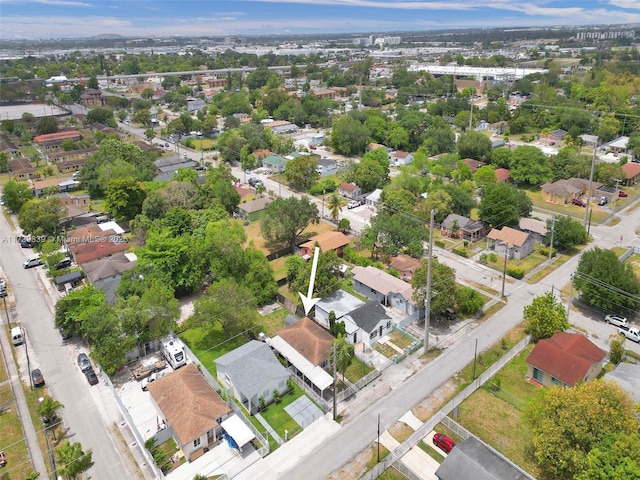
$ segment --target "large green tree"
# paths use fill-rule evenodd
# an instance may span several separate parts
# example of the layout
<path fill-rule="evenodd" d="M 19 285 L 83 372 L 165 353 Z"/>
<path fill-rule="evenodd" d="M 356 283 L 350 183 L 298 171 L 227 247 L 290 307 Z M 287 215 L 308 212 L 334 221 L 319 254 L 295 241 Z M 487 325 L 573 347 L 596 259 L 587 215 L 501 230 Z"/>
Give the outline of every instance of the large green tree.
<path fill-rule="evenodd" d="M 472 131 L 462 133 L 458 139 L 457 148 L 457 152 L 461 159 L 470 158 L 476 160 L 487 161 L 491 158 L 492 146 L 491 140 L 481 132 L 470 130 Z"/>
<path fill-rule="evenodd" d="M 622 433 L 609 436 L 589 451 L 586 457 L 582 471 L 574 477 L 574 480 L 623 480 L 640 479 L 640 434 L 635 432 L 630 434 Z"/>
<path fill-rule="evenodd" d="M 511 156 L 510 175 L 514 182 L 520 182 L 532 185 L 537 185 L 546 182 L 552 178 L 552 173 L 551 164 L 548 158 L 539 148 L 529 145 L 517 146 L 513 151 Z"/>
<path fill-rule="evenodd" d="M 24 204 L 20 210 L 18 218 L 21 227 L 24 233 L 37 236 L 54 236 L 61 230 L 60 222 L 65 210 L 61 200 L 55 196 L 43 199 L 37 199 L 31 200 Z"/>
<path fill-rule="evenodd" d="M 478 213 L 481 220 L 496 228 L 500 228 L 503 226 L 514 226 L 518 224 L 518 220 L 522 216 L 526 217 L 530 215 L 532 208 L 532 203 L 524 191 L 515 189 L 514 187 L 504 183 L 497 184 L 487 184 L 482 190 L 480 203 L 478 207 Z"/>
<path fill-rule="evenodd" d="M 297 190 L 306 191 L 319 179 L 320 175 L 316 170 L 318 165 L 317 161 L 314 157 L 306 155 L 301 155 L 287 162 L 284 173 L 286 178 Z"/>
<path fill-rule="evenodd" d="M 265 209 L 261 227 L 263 235 L 268 241 L 274 241 L 286 243 L 292 247 L 295 245 L 299 236 L 306 228 L 310 223 L 318 223 L 320 219 L 318 208 L 306 195 L 299 198 L 293 196 L 286 199 L 278 198 L 269 204 Z"/>
<path fill-rule="evenodd" d="M 349 156 L 365 153 L 364 152 L 370 137 L 370 133 L 366 126 L 361 123 L 357 120 L 350 116 L 344 116 L 334 120 L 331 137 L 331 146 L 339 153 Z"/>
<path fill-rule="evenodd" d="M 575 478 L 589 467 L 587 460 L 588 455 L 593 449 L 606 444 L 607 438 L 612 435 L 629 435 L 638 433 L 638 420 L 635 414 L 634 402 L 616 383 L 599 379 L 584 383 L 580 383 L 571 388 L 555 387 L 541 389 L 524 410 L 524 420 L 533 433 L 534 456 L 541 470 L 543 479 L 566 480 Z"/>
<path fill-rule="evenodd" d="M 120 220 L 132 219 L 141 212 L 146 193 L 142 184 L 134 179 L 130 178 L 114 178 L 107 184 L 105 192 L 106 196 L 105 206 L 109 212 L 115 219 Z"/>
<path fill-rule="evenodd" d="M 3 185 L 2 198 L 10 212 L 18 213 L 24 204 L 33 198 L 33 193 L 29 186 L 29 184 L 25 182 L 18 182 L 14 180 L 9 180 Z"/>
<path fill-rule="evenodd" d="M 545 294 L 534 298 L 531 304 L 524 307 L 524 318 L 528 321 L 527 330 L 532 338 L 533 343 L 539 340 L 550 337 L 554 334 L 566 330 L 569 326 L 567 318 L 567 312 L 564 307 L 559 301 L 550 291 Z"/>
<path fill-rule="evenodd" d="M 228 339 L 249 329 L 255 325 L 257 320 L 257 313 L 255 300 L 249 288 L 239 284 L 232 278 L 226 278 L 214 283 L 210 286 L 209 291 L 195 302 L 194 313 L 189 320 L 189 326 L 202 327 L 212 335 L 217 329 L 221 329 Z"/>
<path fill-rule="evenodd" d="M 432 290 L 430 306 L 431 311 L 438 314 L 443 314 L 447 308 L 453 308 L 456 304 L 456 293 L 455 270 L 434 258 L 432 261 Z M 428 274 L 428 270 L 427 259 L 421 260 L 421 266 L 417 268 L 412 279 L 411 284 L 413 288 L 413 298 L 417 305 L 421 306 L 425 303 Z"/>
<path fill-rule="evenodd" d="M 640 284 L 630 264 L 619 261 L 615 252 L 596 247 L 582 254 L 574 278 L 574 286 L 580 294 L 582 300 L 608 311 L 636 310 L 640 305 Z"/>
<path fill-rule="evenodd" d="M 549 244 L 553 235 L 553 247 L 562 250 L 569 249 L 578 245 L 583 245 L 587 243 L 588 237 L 587 232 L 582 223 L 575 220 L 568 216 L 556 216 L 555 220 L 551 219 L 546 221 L 547 231 L 545 243 Z"/>

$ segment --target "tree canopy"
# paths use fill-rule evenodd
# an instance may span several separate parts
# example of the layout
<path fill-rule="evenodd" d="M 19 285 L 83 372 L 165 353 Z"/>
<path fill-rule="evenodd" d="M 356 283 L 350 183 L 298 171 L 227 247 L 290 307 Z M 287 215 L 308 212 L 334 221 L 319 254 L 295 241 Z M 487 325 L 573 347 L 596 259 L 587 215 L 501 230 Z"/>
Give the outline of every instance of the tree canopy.
<path fill-rule="evenodd" d="M 265 209 L 261 227 L 263 235 L 268 241 L 275 241 L 285 243 L 293 247 L 296 243 L 299 236 L 306 228 L 310 223 L 317 223 L 321 220 L 317 205 L 306 196 L 299 198 L 293 196 L 285 199 L 279 198 L 268 204 Z"/>
<path fill-rule="evenodd" d="M 570 327 L 567 318 L 567 312 L 564 307 L 550 291 L 545 294 L 534 298 L 531 304 L 524 307 L 524 318 L 528 321 L 527 332 L 531 335 L 533 343 L 538 341 L 538 340 L 551 337 L 555 333 L 563 331 Z"/>

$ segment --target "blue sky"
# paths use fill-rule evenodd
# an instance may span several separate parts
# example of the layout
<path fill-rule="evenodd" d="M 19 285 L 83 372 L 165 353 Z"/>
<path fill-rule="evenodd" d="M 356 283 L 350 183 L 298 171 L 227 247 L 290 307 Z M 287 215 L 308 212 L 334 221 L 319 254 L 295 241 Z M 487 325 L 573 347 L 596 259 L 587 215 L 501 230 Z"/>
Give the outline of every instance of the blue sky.
<path fill-rule="evenodd" d="M 109 33 L 131 36 L 153 36 L 186 35 L 203 36 L 267 34 L 340 33 L 376 32 L 456 28 L 576 25 L 640 23 L 640 0 L 349 0 L 239 0 L 229 1 L 207 0 L 128 0 L 0 0 L 0 38 L 7 39 L 65 37 L 84 37 Z"/>

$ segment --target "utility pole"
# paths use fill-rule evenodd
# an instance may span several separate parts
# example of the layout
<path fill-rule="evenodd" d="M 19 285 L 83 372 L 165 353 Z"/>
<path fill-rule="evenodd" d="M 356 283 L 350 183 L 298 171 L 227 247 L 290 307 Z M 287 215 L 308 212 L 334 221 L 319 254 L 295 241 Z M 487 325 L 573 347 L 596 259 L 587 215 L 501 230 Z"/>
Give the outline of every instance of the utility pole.
<path fill-rule="evenodd" d="M 6 316 L 9 329 L 10 331 L 12 329 L 10 319 L 8 312 L 6 301 L 6 293 L 4 297 L 3 295 L 3 300 L 4 308 Z"/>
<path fill-rule="evenodd" d="M 593 181 L 595 165 L 598 142 L 596 141 L 593 151 L 591 167 L 587 193 L 587 198 L 583 223 L 583 227 L 587 230 L 587 222 L 589 217 L 590 203 L 591 193 Z"/>
<path fill-rule="evenodd" d="M 423 353 L 427 355 L 429 348 L 429 334 L 430 312 L 432 277 L 433 242 L 435 223 L 435 212 L 432 208 L 430 215 L 429 246 L 428 257 L 427 284 L 425 296 L 425 315 L 424 338 L 424 348 Z"/>
<path fill-rule="evenodd" d="M 549 250 L 549 258 L 548 260 L 550 264 L 552 257 L 553 245 L 554 233 L 555 221 L 555 217 L 556 216 L 552 217 L 551 234 Z"/>
<path fill-rule="evenodd" d="M 505 288 L 506 274 L 508 255 L 509 249 L 508 245 L 505 241 L 504 243 L 505 247 L 505 251 L 504 264 L 503 271 L 502 288 L 501 297 L 505 297 Z"/>
<path fill-rule="evenodd" d="M 337 419 L 337 375 L 336 371 L 337 367 L 336 356 L 336 346 L 334 343 L 333 350 L 333 420 L 336 421 Z"/>

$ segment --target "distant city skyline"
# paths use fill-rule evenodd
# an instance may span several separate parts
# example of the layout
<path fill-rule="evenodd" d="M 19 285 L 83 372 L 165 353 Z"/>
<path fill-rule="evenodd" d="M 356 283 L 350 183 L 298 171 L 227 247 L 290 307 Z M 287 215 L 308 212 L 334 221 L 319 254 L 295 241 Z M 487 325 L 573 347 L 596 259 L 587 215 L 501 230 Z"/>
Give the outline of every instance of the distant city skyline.
<path fill-rule="evenodd" d="M 61 38 L 84 38 L 104 34 L 114 34 L 135 37 L 258 35 L 345 33 L 393 32 L 467 28 L 540 27 L 640 23 L 640 0 L 532 0 L 525 2 L 514 0 L 497 0 L 485 2 L 474 0 L 242 0 L 226 1 L 204 0 L 0 0 L 0 38 L 7 40 Z"/>

